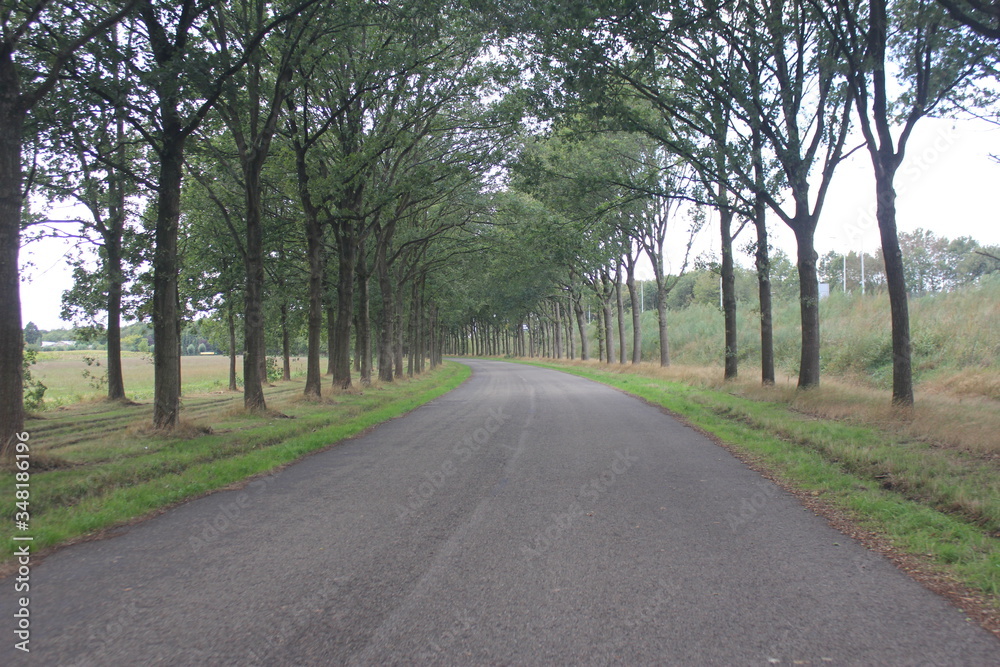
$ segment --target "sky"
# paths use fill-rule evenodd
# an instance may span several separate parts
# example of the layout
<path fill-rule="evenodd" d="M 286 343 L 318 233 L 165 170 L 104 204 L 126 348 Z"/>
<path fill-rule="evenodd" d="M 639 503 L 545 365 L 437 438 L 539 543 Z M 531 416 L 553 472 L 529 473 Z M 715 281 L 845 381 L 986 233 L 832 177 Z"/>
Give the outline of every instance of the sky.
<path fill-rule="evenodd" d="M 1000 156 L 1000 127 L 980 120 L 950 120 L 927 118 L 919 122 L 908 145 L 906 157 L 896 177 L 898 230 L 905 233 L 921 228 L 950 239 L 968 235 L 984 245 L 1000 245 L 1000 206 L 996 203 L 1000 185 L 1000 165 L 989 158 L 992 153 Z M 821 256 L 832 250 L 836 252 L 863 251 L 873 254 L 880 244 L 874 212 L 874 181 L 870 157 L 862 148 L 838 168 L 821 217 L 816 236 L 816 247 Z M 22 282 L 21 286 L 22 326 L 31 320 L 43 331 L 71 326 L 59 319 L 62 292 L 72 285 L 71 271 L 66 266 L 67 243 L 53 240 L 26 245 L 21 250 Z M 775 218 L 770 225 L 771 243 L 794 259 L 795 245 L 791 231 Z M 718 234 L 711 220 L 698 237 L 692 256 L 708 252 L 719 253 Z M 49 210 L 48 217 L 58 219 L 73 216 L 69 210 Z M 753 238 L 749 227 L 735 244 L 740 247 Z M 672 252 L 668 263 L 677 269 L 682 259 Z M 651 269 L 640 267 L 639 278 L 652 279 Z M 741 263 L 750 267 L 751 259 L 743 256 Z M 680 240 L 681 230 L 678 226 L 674 239 Z"/>

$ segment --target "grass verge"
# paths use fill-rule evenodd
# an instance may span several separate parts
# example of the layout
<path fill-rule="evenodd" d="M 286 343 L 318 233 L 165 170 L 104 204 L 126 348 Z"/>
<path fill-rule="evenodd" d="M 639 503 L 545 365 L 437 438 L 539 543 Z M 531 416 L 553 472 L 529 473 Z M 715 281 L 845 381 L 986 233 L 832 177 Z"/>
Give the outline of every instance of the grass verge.
<path fill-rule="evenodd" d="M 609 370 L 592 363 L 522 362 L 555 369 L 608 384 L 667 409 L 714 438 L 754 467 L 804 498 L 813 509 L 831 519 L 840 528 L 881 551 L 936 590 L 943 593 L 994 633 L 1000 635 L 1000 469 L 996 460 L 986 460 L 963 451 L 910 440 L 889 428 L 818 418 L 798 412 L 785 402 L 743 397 L 729 392 L 650 376 L 628 366 Z"/>
<path fill-rule="evenodd" d="M 5 494 L 2 506 L 3 521 L 0 530 L 0 562 L 7 563 L 15 549 L 14 534 L 31 535 L 34 552 L 54 547 L 118 525 L 125 524 L 169 506 L 273 470 L 407 412 L 455 388 L 469 376 L 470 370 L 462 364 L 449 363 L 415 378 L 327 397 L 317 402 L 302 398 L 303 382 L 286 382 L 266 390 L 270 413 L 252 416 L 242 411 L 242 396 L 226 392 L 186 399 L 181 418 L 190 425 L 182 435 L 144 435 L 142 428 L 151 418 L 151 406 L 90 403 L 54 411 L 27 423 L 33 465 L 30 478 L 30 532 L 15 531 L 15 494 Z M 14 471 L 0 471 L 0 488 L 15 489 Z"/>

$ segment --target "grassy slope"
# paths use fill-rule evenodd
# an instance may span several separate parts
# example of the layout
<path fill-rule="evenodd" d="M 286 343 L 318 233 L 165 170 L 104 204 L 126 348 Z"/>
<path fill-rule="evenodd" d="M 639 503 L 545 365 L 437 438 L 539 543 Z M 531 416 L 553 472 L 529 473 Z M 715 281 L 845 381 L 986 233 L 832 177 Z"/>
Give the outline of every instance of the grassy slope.
<path fill-rule="evenodd" d="M 1000 474 L 996 460 L 971 455 L 966 452 L 910 441 L 890 428 L 805 416 L 780 399 L 781 389 L 776 389 L 778 401 L 756 400 L 725 391 L 660 377 L 659 369 L 652 366 L 612 368 L 591 364 L 549 363 L 540 364 L 610 384 L 675 412 L 793 487 L 821 499 L 823 503 L 849 516 L 854 522 L 891 543 L 893 549 L 910 555 L 934 572 L 976 591 L 995 619 L 1000 607 Z"/>
<path fill-rule="evenodd" d="M 1000 278 L 955 292 L 910 298 L 912 344 L 917 391 L 945 391 L 1000 400 Z M 822 372 L 851 380 L 867 387 L 890 389 L 892 359 L 888 300 L 886 294 L 860 296 L 837 293 L 821 302 Z M 715 304 L 695 305 L 670 313 L 668 322 L 673 362 L 693 366 L 720 366 L 723 348 L 723 315 Z M 799 349 L 798 304 L 793 301 L 776 304 L 774 312 L 776 367 L 790 375 L 797 375 Z M 759 363 L 759 324 L 756 303 L 739 304 L 738 316 L 739 362 L 748 366 Z M 643 359 L 658 359 L 655 311 L 643 313 Z"/>
<path fill-rule="evenodd" d="M 130 521 L 161 508 L 274 469 L 400 415 L 456 387 L 471 373 L 465 365 L 449 363 L 419 377 L 313 402 L 301 398 L 302 382 L 282 383 L 267 390 L 268 406 L 281 412 L 252 417 L 243 412 L 240 394 L 225 393 L 185 397 L 182 417 L 186 422 L 211 426 L 213 433 L 207 434 L 190 425 L 185 437 L 150 435 L 142 431 L 150 420 L 151 406 L 92 403 L 46 412 L 43 418 L 27 422 L 33 462 L 56 467 L 31 474 L 30 532 L 35 550 L 64 543 L 80 536 Z M 0 534 L 0 558 L 7 558 L 13 552 L 14 500 L 12 492 L 3 498 Z M 0 487 L 14 489 L 13 472 L 0 472 Z"/>

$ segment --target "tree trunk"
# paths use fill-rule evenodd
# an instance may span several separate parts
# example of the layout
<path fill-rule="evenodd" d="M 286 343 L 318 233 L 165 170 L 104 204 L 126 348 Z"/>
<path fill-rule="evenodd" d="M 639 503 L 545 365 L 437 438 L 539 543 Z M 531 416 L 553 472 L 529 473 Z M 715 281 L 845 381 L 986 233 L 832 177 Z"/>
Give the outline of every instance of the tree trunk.
<path fill-rule="evenodd" d="M 109 281 L 107 307 L 108 320 L 107 331 L 107 359 L 108 399 L 112 401 L 125 400 L 125 392 L 122 369 L 121 344 L 122 285 L 121 228 L 115 218 L 119 215 L 118 211 L 112 211 L 112 230 L 105 242 L 106 266 Z M 121 216 L 124 217 L 124 206 L 121 207 Z"/>
<path fill-rule="evenodd" d="M 604 320 L 604 308 L 598 308 L 597 311 L 596 326 L 596 330 L 598 346 L 599 362 L 605 362 L 605 331 L 603 322 Z"/>
<path fill-rule="evenodd" d="M 19 104 L 20 84 L 10 53 L 0 54 L 0 459 L 12 462 L 18 434 L 24 431 L 23 376 L 23 338 L 19 281 L 19 255 L 22 202 L 22 185 L 21 154 L 24 113 Z"/>
<path fill-rule="evenodd" d="M 236 358 L 237 354 L 236 347 L 237 343 L 236 338 L 236 334 L 235 319 L 232 304 L 228 302 L 227 307 L 228 314 L 229 346 L 229 387 L 230 391 L 238 391 L 237 380 L 237 365 Z"/>
<path fill-rule="evenodd" d="M 337 290 L 338 299 L 336 320 L 334 328 L 334 348 L 331 352 L 333 364 L 333 386 L 345 390 L 351 387 L 352 381 L 351 372 L 350 345 L 351 323 L 353 318 L 355 277 L 356 248 L 350 234 L 345 234 L 338 240 L 339 260 L 339 268 Z"/>
<path fill-rule="evenodd" d="M 109 282 L 107 308 L 108 317 L 107 336 L 107 358 L 108 400 L 118 401 L 126 399 L 123 377 L 121 351 L 121 321 L 123 278 L 122 265 L 122 246 L 126 215 L 126 200 L 123 174 L 116 170 L 111 170 L 108 176 L 109 222 L 104 240 L 106 253 L 105 264 Z M 122 165 L 126 163 L 125 133 L 123 112 L 121 108 L 116 108 L 116 128 L 117 158 Z M 118 75 L 118 66 L 115 70 L 116 86 Z"/>
<path fill-rule="evenodd" d="M 432 303 L 429 309 L 428 318 L 428 344 L 430 369 L 434 369 L 436 365 L 437 323 L 436 312 L 436 305 Z"/>
<path fill-rule="evenodd" d="M 615 282 L 616 305 L 618 322 L 619 358 L 619 363 L 623 365 L 627 363 L 627 355 L 626 330 L 624 316 L 624 305 L 621 280 L 620 277 L 620 268 L 616 271 Z"/>
<path fill-rule="evenodd" d="M 602 277 L 603 285 L 603 291 L 601 297 L 601 308 L 603 312 L 603 319 L 606 351 L 605 358 L 606 363 L 613 364 L 615 359 L 612 306 L 611 305 L 612 286 L 610 283 L 610 277 L 606 274 Z"/>
<path fill-rule="evenodd" d="M 577 325 L 581 342 L 581 360 L 589 360 L 589 343 L 587 335 L 587 329 L 584 310 L 581 297 L 575 294 L 572 297 L 574 313 L 575 311 Z"/>
<path fill-rule="evenodd" d="M 818 386 L 820 381 L 820 334 L 818 277 L 816 265 L 818 256 L 814 247 L 814 221 L 798 221 L 793 230 L 796 236 L 798 257 L 797 264 L 800 283 L 801 351 L 798 386 L 803 389 Z"/>
<path fill-rule="evenodd" d="M 327 351 L 328 361 L 326 374 L 330 376 L 334 375 L 334 351 L 336 347 L 336 330 L 337 310 L 334 304 L 329 300 L 326 305 L 327 327 Z"/>
<path fill-rule="evenodd" d="M 307 212 L 305 223 L 309 272 L 308 285 L 307 361 L 304 395 L 319 398 L 322 392 L 320 361 L 323 309 L 323 235 L 322 228 L 314 212 Z"/>
<path fill-rule="evenodd" d="M 394 376 L 398 379 L 404 377 L 404 340 L 405 330 L 403 326 L 403 297 L 403 284 L 395 286 L 394 326 L 395 336 L 395 341 L 393 354 L 394 360 Z"/>
<path fill-rule="evenodd" d="M 724 379 L 729 380 L 736 379 L 738 375 L 737 305 L 735 285 L 735 272 L 731 232 L 733 213 L 729 208 L 719 208 L 722 247 L 721 270 L 722 299 L 725 325 Z"/>
<path fill-rule="evenodd" d="M 396 314 L 394 293 L 395 283 L 391 268 L 388 263 L 386 257 L 387 249 L 385 243 L 381 241 L 376 244 L 375 270 L 381 294 L 382 315 L 378 334 L 379 338 L 378 353 L 378 377 L 381 382 L 392 382 L 394 378 L 393 366 L 394 362 L 393 350 L 395 337 L 394 332 Z"/>
<path fill-rule="evenodd" d="M 760 313 L 761 359 L 762 385 L 774 385 L 775 378 L 772 308 L 772 300 L 768 238 L 766 224 L 766 205 L 763 194 L 765 179 L 762 154 L 763 137 L 759 129 L 755 129 L 752 136 L 752 148 L 756 189 L 753 216 L 757 239 L 757 245 L 755 253 L 755 263 L 758 279 L 758 290 Z"/>
<path fill-rule="evenodd" d="M 418 310 L 418 290 L 417 281 L 415 278 L 411 285 L 411 294 L 408 324 L 408 337 L 409 341 L 407 359 L 407 374 L 409 378 L 414 376 L 417 352 L 419 323 L 418 322 L 419 317 Z"/>
<path fill-rule="evenodd" d="M 357 265 L 358 313 L 358 326 L 356 332 L 358 339 L 358 348 L 360 381 L 363 386 L 370 386 L 372 377 L 372 346 L 369 284 L 370 278 L 363 245 L 359 249 Z"/>
<path fill-rule="evenodd" d="M 245 287 L 244 330 L 246 353 L 244 360 L 244 406 L 248 411 L 257 412 L 266 409 L 263 385 L 266 381 L 266 356 L 263 343 L 264 331 L 263 297 L 264 281 L 264 269 L 263 226 L 261 217 L 259 172 L 252 168 L 244 168 L 246 216 L 245 263 L 246 274 Z"/>
<path fill-rule="evenodd" d="M 170 429 L 178 423 L 180 403 L 180 339 L 179 330 L 180 318 L 178 294 L 178 259 L 177 255 L 184 144 L 185 136 L 175 120 L 167 118 L 162 132 L 163 142 L 160 158 L 153 266 L 154 278 L 153 310 L 154 350 L 154 395 L 153 424 L 155 429 Z"/>
<path fill-rule="evenodd" d="M 626 266 L 626 284 L 629 294 L 631 306 L 631 312 L 633 332 L 632 351 L 632 364 L 637 364 L 641 362 L 641 349 L 642 343 L 641 320 L 641 308 L 640 297 L 635 285 L 635 264 L 633 260 Z"/>
<path fill-rule="evenodd" d="M 417 292 L 415 324 L 416 322 L 416 342 L 414 347 L 416 351 L 415 366 L 415 372 L 419 374 L 423 373 L 425 366 L 426 342 L 426 327 L 424 307 L 424 289 L 423 280 L 421 278 Z"/>
<path fill-rule="evenodd" d="M 574 333 L 573 314 L 573 297 L 572 290 L 567 292 L 568 305 L 565 310 L 566 315 L 565 319 L 566 335 L 569 354 L 569 359 L 575 359 L 576 349 Z"/>
<path fill-rule="evenodd" d="M 282 377 L 283 381 L 287 382 L 291 380 L 290 355 L 290 334 L 288 324 L 288 304 L 283 301 L 280 306 L 280 314 L 282 339 L 283 372 Z"/>
<path fill-rule="evenodd" d="M 660 353 L 660 363 L 661 367 L 666 367 L 670 366 L 669 343 L 667 321 L 667 290 L 665 286 L 665 280 L 662 276 L 657 278 L 657 292 L 656 296 Z"/>
<path fill-rule="evenodd" d="M 554 356 L 558 359 L 563 358 L 562 324 L 561 311 L 558 299 L 553 301 L 553 308 L 554 320 L 553 325 L 554 337 Z"/>
<path fill-rule="evenodd" d="M 893 359 L 893 384 L 892 403 L 911 407 L 914 403 L 914 398 L 908 300 L 903 259 L 897 236 L 894 179 L 895 169 L 884 165 L 876 176 L 877 218 L 881 239 L 891 314 Z"/>
<path fill-rule="evenodd" d="M 363 352 L 363 339 L 360 335 L 361 328 L 360 321 L 360 313 L 356 311 L 353 317 L 353 329 L 355 333 L 353 368 L 356 373 L 361 373 L 361 367 Z M 356 289 L 360 290 L 360 285 Z"/>
<path fill-rule="evenodd" d="M 770 274 L 770 264 L 764 205 L 762 200 L 755 206 L 754 219 L 757 235 L 757 247 L 755 253 L 755 260 L 758 282 L 758 290 L 760 313 L 762 384 L 772 386 L 775 382 L 775 372 L 772 313 L 772 298 Z"/>

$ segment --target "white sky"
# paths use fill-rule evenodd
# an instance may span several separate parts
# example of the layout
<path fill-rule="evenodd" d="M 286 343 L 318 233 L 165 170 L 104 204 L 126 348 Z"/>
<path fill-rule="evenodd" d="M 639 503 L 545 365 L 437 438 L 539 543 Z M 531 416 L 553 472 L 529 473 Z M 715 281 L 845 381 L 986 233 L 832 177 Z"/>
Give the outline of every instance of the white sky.
<path fill-rule="evenodd" d="M 1000 190 L 1000 165 L 989 159 L 990 154 L 1000 155 L 1000 128 L 983 121 L 971 120 L 961 121 L 925 119 L 919 122 L 909 144 L 906 157 L 896 179 L 898 229 L 907 233 L 921 227 L 946 238 L 969 236 L 985 245 L 1000 244 L 1000 209 L 997 205 L 997 194 Z M 863 148 L 838 168 L 816 235 L 817 250 L 821 256 L 829 251 L 863 250 L 872 254 L 880 245 L 874 214 L 874 188 L 869 155 Z M 21 248 L 21 264 L 31 263 L 35 266 L 22 270 L 22 325 L 32 320 L 41 330 L 69 327 L 59 319 L 62 292 L 71 286 L 72 278 L 64 259 L 68 246 L 62 242 L 50 240 Z M 771 225 L 771 243 L 795 258 L 794 238 L 786 226 L 775 218 Z M 699 235 L 692 257 L 709 250 L 719 251 L 718 233 L 711 221 Z M 744 245 L 754 234 L 749 228 L 736 245 Z M 69 217 L 66 211 L 49 211 L 50 218 Z M 679 267 L 680 259 L 671 256 L 671 264 Z M 749 265 L 748 258 L 740 258 L 741 263 Z M 640 277 L 651 280 L 651 272 Z"/>
<path fill-rule="evenodd" d="M 925 118 L 918 123 L 909 141 L 905 158 L 895 178 L 897 194 L 897 227 L 899 232 L 911 232 L 919 228 L 928 229 L 938 236 L 952 239 L 968 235 L 984 245 L 1000 245 L 1000 208 L 997 204 L 997 195 L 1000 191 L 1000 165 L 989 158 L 991 154 L 1000 155 L 1000 127 L 982 120 L 950 120 Z M 872 254 L 881 246 L 875 215 L 874 180 L 869 153 L 863 147 L 838 167 L 824 206 L 815 239 L 818 253 L 860 251 Z M 769 240 L 772 245 L 785 251 L 794 262 L 796 246 L 792 231 L 772 213 L 769 222 Z M 711 251 L 717 258 L 721 251 L 716 215 L 712 217 L 699 234 L 691 258 Z M 753 227 L 748 226 L 734 244 L 740 248 L 754 238 Z M 737 252 L 737 263 L 752 268 L 752 258 Z M 684 243 L 686 235 L 676 226 L 673 234 L 677 245 Z M 639 276 L 652 280 L 652 269 L 640 266 Z M 670 258 L 675 271 L 681 264 L 682 256 L 674 255 Z"/>

